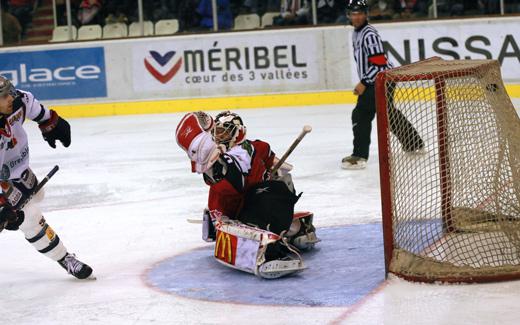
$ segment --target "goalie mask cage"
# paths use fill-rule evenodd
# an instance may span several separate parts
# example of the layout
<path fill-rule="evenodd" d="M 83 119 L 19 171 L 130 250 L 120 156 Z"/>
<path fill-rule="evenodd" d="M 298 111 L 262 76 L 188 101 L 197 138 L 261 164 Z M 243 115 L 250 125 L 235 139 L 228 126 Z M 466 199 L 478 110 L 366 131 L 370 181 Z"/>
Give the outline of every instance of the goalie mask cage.
<path fill-rule="evenodd" d="M 468 60 L 446 61 L 439 58 L 433 58 L 380 73 L 376 80 L 376 91 L 385 260 L 386 270 L 408 280 L 424 282 L 482 282 L 520 279 L 520 120 L 505 90 L 501 77 L 499 62 L 492 60 Z"/>

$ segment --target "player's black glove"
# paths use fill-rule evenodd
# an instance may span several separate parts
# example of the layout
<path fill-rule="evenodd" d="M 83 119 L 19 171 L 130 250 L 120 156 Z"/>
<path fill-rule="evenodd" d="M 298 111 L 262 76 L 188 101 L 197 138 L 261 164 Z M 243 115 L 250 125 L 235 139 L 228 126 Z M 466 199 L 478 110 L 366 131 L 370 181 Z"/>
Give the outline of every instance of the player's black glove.
<path fill-rule="evenodd" d="M 65 147 L 69 146 L 71 142 L 71 137 L 70 126 L 68 122 L 60 117 L 55 111 L 51 110 L 51 117 L 47 120 L 39 124 L 39 127 L 42 133 L 44 139 L 52 148 L 56 148 L 56 140 L 60 140 Z"/>
<path fill-rule="evenodd" d="M 19 226 L 23 223 L 24 219 L 24 213 L 21 211 L 15 211 L 4 196 L 0 196 L 0 233 L 4 229 L 10 230 L 14 231 L 19 229 Z"/>

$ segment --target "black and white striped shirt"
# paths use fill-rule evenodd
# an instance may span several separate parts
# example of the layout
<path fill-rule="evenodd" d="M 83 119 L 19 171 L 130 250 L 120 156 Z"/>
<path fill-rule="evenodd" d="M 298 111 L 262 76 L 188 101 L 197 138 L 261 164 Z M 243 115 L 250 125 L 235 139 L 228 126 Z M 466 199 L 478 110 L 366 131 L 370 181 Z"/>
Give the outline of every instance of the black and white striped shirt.
<path fill-rule="evenodd" d="M 363 26 L 356 28 L 352 36 L 354 52 L 354 57 L 356 62 L 358 75 L 361 82 L 366 86 L 374 84 L 377 73 L 389 69 L 393 67 L 386 57 L 381 39 L 376 29 L 367 22 Z"/>

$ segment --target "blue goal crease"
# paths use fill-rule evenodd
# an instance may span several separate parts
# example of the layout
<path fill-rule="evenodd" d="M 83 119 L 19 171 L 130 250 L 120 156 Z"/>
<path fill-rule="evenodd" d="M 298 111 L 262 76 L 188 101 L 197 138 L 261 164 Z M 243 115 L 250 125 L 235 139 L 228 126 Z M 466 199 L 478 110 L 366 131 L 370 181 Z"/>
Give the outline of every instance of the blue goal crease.
<path fill-rule="evenodd" d="M 354 305 L 378 287 L 385 280 L 384 267 L 383 238 L 381 224 L 365 224 L 317 229 L 317 234 L 322 240 L 313 251 L 302 253 L 307 270 L 295 275 L 273 280 L 262 279 L 250 274 L 225 267 L 213 259 L 213 246 L 193 250 L 166 260 L 156 265 L 147 275 L 147 281 L 153 286 L 165 292 L 193 299 L 220 302 L 261 305 L 318 306 L 329 307 Z"/>

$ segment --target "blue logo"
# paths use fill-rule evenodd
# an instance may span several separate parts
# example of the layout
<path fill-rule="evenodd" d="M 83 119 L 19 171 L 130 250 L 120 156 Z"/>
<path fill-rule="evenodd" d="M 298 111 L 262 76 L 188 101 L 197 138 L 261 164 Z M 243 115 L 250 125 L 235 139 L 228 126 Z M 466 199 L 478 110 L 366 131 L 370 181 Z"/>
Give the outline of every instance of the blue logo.
<path fill-rule="evenodd" d="M 16 88 L 32 92 L 36 98 L 44 100 L 69 99 L 107 97 L 106 72 L 105 66 L 104 51 L 102 47 L 89 48 L 54 50 L 7 53 L 0 54 L 0 74 L 12 80 Z"/>

